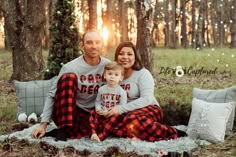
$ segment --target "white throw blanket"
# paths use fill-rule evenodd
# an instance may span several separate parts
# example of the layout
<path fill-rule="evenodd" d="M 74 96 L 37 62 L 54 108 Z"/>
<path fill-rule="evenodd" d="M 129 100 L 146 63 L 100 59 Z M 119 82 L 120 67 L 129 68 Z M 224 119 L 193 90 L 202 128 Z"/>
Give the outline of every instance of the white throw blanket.
<path fill-rule="evenodd" d="M 153 156 L 156 156 L 156 151 L 171 152 L 179 152 L 186 151 L 188 152 L 195 148 L 196 148 L 202 145 L 206 145 L 210 144 L 209 142 L 202 140 L 194 140 L 188 137 L 182 137 L 176 140 L 160 141 L 153 142 L 149 142 L 138 140 L 134 140 L 126 138 L 109 138 L 101 142 L 94 142 L 87 138 L 75 139 L 68 139 L 66 142 L 62 141 L 58 141 L 56 142 L 54 138 L 50 137 L 45 137 L 41 139 L 35 139 L 31 138 L 31 134 L 32 130 L 39 124 L 36 124 L 28 128 L 21 131 L 15 132 L 8 135 L 1 135 L 0 137 L 0 141 L 2 141 L 6 139 L 7 138 L 16 137 L 19 139 L 28 139 L 30 143 L 44 141 L 51 145 L 55 146 L 59 148 L 63 148 L 68 146 L 72 146 L 76 149 L 80 150 L 81 151 L 85 149 L 86 149 L 92 152 L 97 152 L 104 151 L 109 147 L 114 146 L 118 146 L 120 150 L 123 150 L 128 152 L 133 151 L 140 155 L 149 154 Z M 49 131 L 57 127 L 52 123 L 47 127 L 47 131 Z M 186 130 L 186 126 L 177 126 L 175 127 L 181 130 Z"/>

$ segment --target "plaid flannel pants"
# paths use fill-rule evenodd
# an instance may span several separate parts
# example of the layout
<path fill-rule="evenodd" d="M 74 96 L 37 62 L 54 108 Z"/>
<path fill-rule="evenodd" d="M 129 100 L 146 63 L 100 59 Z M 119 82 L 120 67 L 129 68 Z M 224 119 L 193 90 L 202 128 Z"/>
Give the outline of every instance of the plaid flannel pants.
<path fill-rule="evenodd" d="M 93 111 L 90 111 L 90 120 L 89 118 L 91 130 L 92 134 L 96 133 L 99 136 L 100 140 L 103 140 L 108 137 L 111 136 L 113 137 L 116 136 L 114 132 L 116 132 L 116 131 L 118 127 L 110 128 L 110 124 L 113 124 L 118 123 L 119 119 L 121 123 L 121 119 L 122 121 L 121 117 L 117 116 L 118 117 L 112 116 L 114 117 L 105 118 L 105 117 L 98 114 L 97 114 L 95 110 L 91 110 Z M 114 120 L 115 118 L 115 122 Z"/>
<path fill-rule="evenodd" d="M 57 84 L 57 89 L 54 100 L 54 104 L 53 109 L 52 118 L 58 128 L 61 128 L 65 126 L 70 126 L 70 129 L 66 131 L 69 134 L 70 138 L 74 138 L 89 137 L 91 134 L 91 129 L 89 125 L 89 112 L 87 112 L 79 108 L 76 104 L 76 100 L 78 84 L 77 76 L 75 74 L 71 73 L 67 73 L 62 75 Z"/>
<path fill-rule="evenodd" d="M 162 140 L 177 139 L 177 132 L 175 128 L 173 127 L 162 124 L 163 113 L 160 107 L 156 105 L 149 105 L 149 106 L 129 112 L 130 113 L 120 115 L 118 116 L 111 117 L 111 118 L 108 123 L 106 123 L 104 127 L 102 132 L 98 134 L 98 135 L 102 141 L 103 140 L 109 135 L 121 137 L 131 137 L 129 138 L 135 137 L 141 139 L 141 140 L 150 141 L 150 142 Z"/>

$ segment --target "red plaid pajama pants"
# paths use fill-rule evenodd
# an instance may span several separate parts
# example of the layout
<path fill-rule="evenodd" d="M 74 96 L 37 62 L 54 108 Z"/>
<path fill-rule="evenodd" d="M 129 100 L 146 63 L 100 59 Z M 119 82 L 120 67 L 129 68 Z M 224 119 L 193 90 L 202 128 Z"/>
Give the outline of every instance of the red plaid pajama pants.
<path fill-rule="evenodd" d="M 110 120 L 105 118 L 105 117 L 98 114 L 97 114 L 95 110 L 91 110 L 93 111 L 90 111 L 90 116 L 89 121 L 91 129 L 92 134 L 96 133 L 97 134 L 103 131 L 104 124 L 105 124 Z"/>
<path fill-rule="evenodd" d="M 76 100 L 78 84 L 77 76 L 75 74 L 71 73 L 67 73 L 62 75 L 57 84 L 57 89 L 54 100 L 54 104 L 53 109 L 52 118 L 54 122 L 57 126 L 59 128 L 61 128 L 65 126 L 70 126 L 70 130 L 67 130 L 68 135 L 69 133 L 70 138 L 74 138 L 89 137 L 91 134 L 91 129 L 89 125 L 89 112 L 87 112 L 79 108 L 76 104 Z"/>
<path fill-rule="evenodd" d="M 104 128 L 102 133 L 98 134 L 101 140 L 104 140 L 107 136 L 111 135 L 121 137 L 131 137 L 129 138 L 135 137 L 143 140 L 152 142 L 155 141 L 173 139 L 177 139 L 177 132 L 175 128 L 173 127 L 162 124 L 163 113 L 160 107 L 156 105 L 149 105 L 149 106 L 129 112 L 129 113 L 117 116 L 112 117 L 109 121 L 109 123 L 105 124 Z"/>
<path fill-rule="evenodd" d="M 115 124 L 114 121 L 110 121 L 115 119 L 117 124 L 118 119 L 119 120 L 122 121 L 121 117 L 116 117 L 116 119 L 113 115 L 113 117 L 105 118 L 105 117 L 98 114 L 97 114 L 95 110 L 91 110 L 93 111 L 90 111 L 90 120 L 89 118 L 91 130 L 92 134 L 96 133 L 99 136 L 100 140 L 103 140 L 109 136 L 113 136 L 115 135 L 114 133 L 115 131 L 113 130 L 117 129 L 117 127 L 111 128 L 109 127 L 111 126 L 106 126 L 110 124 Z"/>

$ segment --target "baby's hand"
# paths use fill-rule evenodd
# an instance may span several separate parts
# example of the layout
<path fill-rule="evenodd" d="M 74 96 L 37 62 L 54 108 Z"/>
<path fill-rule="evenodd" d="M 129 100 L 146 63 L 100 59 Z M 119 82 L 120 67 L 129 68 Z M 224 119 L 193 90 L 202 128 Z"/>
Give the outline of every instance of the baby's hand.
<path fill-rule="evenodd" d="M 96 113 L 103 116 L 106 116 L 107 112 L 107 110 L 96 110 Z"/>
<path fill-rule="evenodd" d="M 102 110 L 100 110 L 96 109 L 96 113 L 100 115 L 102 115 Z"/>
<path fill-rule="evenodd" d="M 92 134 L 91 139 L 92 140 L 98 142 L 100 142 L 100 140 L 98 136 L 96 135 L 98 134 Z"/>

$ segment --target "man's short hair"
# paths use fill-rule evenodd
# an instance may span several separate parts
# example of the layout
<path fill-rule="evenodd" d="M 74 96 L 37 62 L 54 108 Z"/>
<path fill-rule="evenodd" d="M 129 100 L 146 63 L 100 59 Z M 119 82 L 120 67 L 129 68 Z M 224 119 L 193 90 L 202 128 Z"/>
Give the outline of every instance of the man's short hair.
<path fill-rule="evenodd" d="M 82 37 L 81 41 L 84 42 L 84 37 L 85 37 L 87 33 L 94 32 L 95 32 L 100 36 L 101 36 L 102 39 L 102 37 L 100 33 L 98 30 L 94 29 L 90 29 L 86 31 L 82 36 Z"/>

